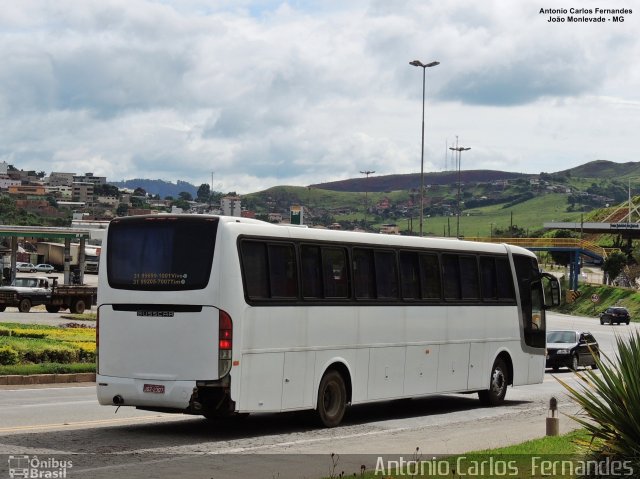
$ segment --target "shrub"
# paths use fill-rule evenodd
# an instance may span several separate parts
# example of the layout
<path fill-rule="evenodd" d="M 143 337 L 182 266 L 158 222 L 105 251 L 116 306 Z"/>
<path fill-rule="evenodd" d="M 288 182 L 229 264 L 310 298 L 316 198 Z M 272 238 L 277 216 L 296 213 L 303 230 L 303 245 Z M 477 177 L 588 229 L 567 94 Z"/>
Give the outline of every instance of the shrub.
<path fill-rule="evenodd" d="M 576 373 L 579 377 L 578 386 L 574 387 L 560 380 L 572 399 L 580 405 L 583 410 L 573 418 L 584 427 L 591 436 L 591 440 L 587 445 L 591 453 L 597 458 L 609 458 L 613 460 L 628 461 L 635 471 L 640 470 L 640 376 L 637 369 L 640 362 L 640 332 L 636 331 L 626 340 L 617 336 L 617 352 L 614 358 L 610 358 L 605 355 L 601 358 L 595 358 L 600 374 L 592 370 Z"/>
<path fill-rule="evenodd" d="M 0 365 L 14 365 L 18 363 L 20 359 L 19 353 L 12 348 L 7 346 L 2 346 L 4 347 L 0 347 Z"/>

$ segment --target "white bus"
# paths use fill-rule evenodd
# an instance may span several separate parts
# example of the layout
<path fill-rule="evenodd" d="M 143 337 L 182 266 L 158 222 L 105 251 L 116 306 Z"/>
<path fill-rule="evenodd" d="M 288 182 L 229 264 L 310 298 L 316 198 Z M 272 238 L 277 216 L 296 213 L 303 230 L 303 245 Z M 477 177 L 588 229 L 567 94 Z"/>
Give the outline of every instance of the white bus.
<path fill-rule="evenodd" d="M 156 215 L 113 219 L 102 250 L 98 294 L 98 397 L 100 404 L 216 417 L 238 413 L 271 412 L 315 409 L 325 427 L 338 426 L 348 405 L 450 392 L 478 392 L 483 404 L 494 405 L 502 403 L 508 386 L 543 382 L 545 359 L 545 288 L 550 306 L 560 301 L 558 280 L 539 271 L 535 255 L 523 248 L 507 245 L 289 227 L 236 217 L 192 215 Z"/>

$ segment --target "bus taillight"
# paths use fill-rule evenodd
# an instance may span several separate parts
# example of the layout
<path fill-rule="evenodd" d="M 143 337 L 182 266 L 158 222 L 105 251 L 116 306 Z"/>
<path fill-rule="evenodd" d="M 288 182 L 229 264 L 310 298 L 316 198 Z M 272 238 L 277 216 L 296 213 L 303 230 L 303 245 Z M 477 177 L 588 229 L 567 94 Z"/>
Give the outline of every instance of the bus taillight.
<path fill-rule="evenodd" d="M 233 334 L 232 330 L 233 326 L 231 317 L 225 311 L 219 310 L 219 342 L 218 346 L 219 354 L 219 377 L 222 377 L 228 373 L 231 368 L 232 352 L 233 341 L 232 343 Z"/>
<path fill-rule="evenodd" d="M 99 349 L 100 339 L 99 341 L 100 333 L 100 310 L 98 307 L 96 315 L 96 347 L 95 351 L 96 365 L 96 373 L 100 374 L 99 373 Z"/>

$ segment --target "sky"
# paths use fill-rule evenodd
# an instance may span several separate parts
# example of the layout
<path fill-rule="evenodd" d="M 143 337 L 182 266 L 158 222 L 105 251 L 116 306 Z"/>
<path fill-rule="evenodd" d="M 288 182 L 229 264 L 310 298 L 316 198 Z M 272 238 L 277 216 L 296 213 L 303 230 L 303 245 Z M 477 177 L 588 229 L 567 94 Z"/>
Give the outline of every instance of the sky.
<path fill-rule="evenodd" d="M 460 168 L 536 173 L 560 171 L 595 160 L 622 162 L 638 161 L 637 137 L 640 131 L 640 5 L 632 0 L 484 0 L 346 0 L 208 0 L 24 0 L 3 3 L 0 15 L 0 160 L 25 170 L 92 173 L 112 181 L 140 178 L 208 184 L 217 191 L 245 194 L 280 185 L 306 185 L 363 176 L 360 171 L 375 171 L 375 176 L 421 172 L 423 69 L 409 65 L 412 60 L 441 63 L 425 71 L 424 174 L 457 168 L 448 148 L 457 145 L 472 148 L 462 154 Z M 567 22 L 571 7 L 593 11 L 575 16 L 606 21 L 583 23 Z M 632 10 L 616 23 L 611 14 L 599 15 L 595 7 Z M 560 9 L 559 15 L 541 13 L 540 9 Z"/>

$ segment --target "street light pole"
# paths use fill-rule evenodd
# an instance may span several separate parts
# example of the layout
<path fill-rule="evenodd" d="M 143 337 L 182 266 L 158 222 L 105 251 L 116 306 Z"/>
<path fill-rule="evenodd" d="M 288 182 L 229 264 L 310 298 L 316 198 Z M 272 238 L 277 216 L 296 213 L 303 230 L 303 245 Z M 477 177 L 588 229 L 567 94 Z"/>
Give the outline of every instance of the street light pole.
<path fill-rule="evenodd" d="M 424 189 L 424 129 L 425 107 L 425 92 L 426 72 L 426 68 L 439 65 L 439 61 L 435 61 L 425 64 L 418 60 L 410 61 L 410 65 L 423 68 L 422 111 L 422 130 L 421 153 L 421 172 L 420 176 L 421 180 L 420 185 L 420 209 L 419 232 L 420 236 L 423 236 L 423 211 Z"/>
<path fill-rule="evenodd" d="M 459 239 L 460 236 L 459 231 L 460 224 L 461 206 L 461 197 L 460 199 L 461 191 L 461 152 L 466 151 L 472 149 L 469 147 L 460 147 L 450 147 L 450 150 L 457 151 L 458 153 L 458 174 L 457 203 L 457 220 L 456 235 Z"/>

